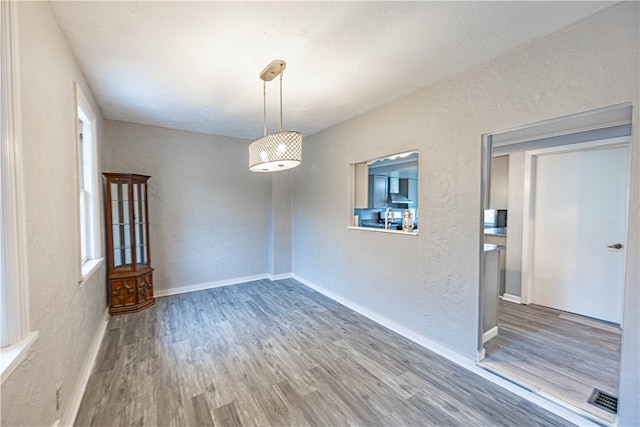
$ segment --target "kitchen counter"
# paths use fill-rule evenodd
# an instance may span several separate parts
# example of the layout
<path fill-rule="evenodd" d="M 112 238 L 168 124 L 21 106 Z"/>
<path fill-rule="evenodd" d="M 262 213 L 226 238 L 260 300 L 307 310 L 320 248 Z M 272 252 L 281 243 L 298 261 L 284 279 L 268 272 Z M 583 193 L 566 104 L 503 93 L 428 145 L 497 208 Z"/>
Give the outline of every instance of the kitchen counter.
<path fill-rule="evenodd" d="M 377 222 L 372 220 L 362 219 L 360 227 L 366 227 L 380 229 L 385 229 L 385 225 L 384 222 Z M 395 221 L 390 223 L 389 224 L 389 230 L 402 230 L 402 221 Z M 416 221 L 414 224 L 414 231 L 418 230 L 418 224 Z"/>
<path fill-rule="evenodd" d="M 507 232 L 507 228 L 506 227 L 504 228 L 486 228 L 484 229 L 484 233 L 485 235 L 498 236 L 506 236 Z"/>
<path fill-rule="evenodd" d="M 370 220 L 362 220 L 361 223 L 361 227 L 367 227 L 380 229 L 384 229 L 385 227 L 384 223 L 381 223 Z M 397 231 L 397 227 L 393 226 L 395 227 L 390 227 L 390 229 L 396 229 Z"/>
<path fill-rule="evenodd" d="M 401 230 L 385 229 L 384 226 L 381 228 L 367 227 L 357 226 L 348 226 L 347 229 L 360 230 L 382 233 L 396 234 L 412 236 L 418 236 L 418 229 L 411 232 L 405 232 Z"/>
<path fill-rule="evenodd" d="M 500 251 L 505 249 L 505 247 L 503 246 L 492 244 L 486 244 L 485 242 L 484 246 L 484 250 L 485 254 L 487 253 Z"/>

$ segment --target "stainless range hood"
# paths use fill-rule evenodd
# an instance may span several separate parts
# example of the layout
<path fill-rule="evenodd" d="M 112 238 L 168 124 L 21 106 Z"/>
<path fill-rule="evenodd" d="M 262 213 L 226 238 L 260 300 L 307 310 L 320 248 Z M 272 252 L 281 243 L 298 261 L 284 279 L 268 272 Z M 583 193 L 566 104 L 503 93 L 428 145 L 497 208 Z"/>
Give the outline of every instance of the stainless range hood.
<path fill-rule="evenodd" d="M 388 203 L 412 204 L 413 202 L 408 197 L 403 194 L 399 193 L 389 193 L 388 196 Z"/>
<path fill-rule="evenodd" d="M 396 177 L 389 177 L 389 183 L 388 188 L 389 190 L 387 202 L 394 204 L 411 204 L 414 202 L 407 197 L 407 194 L 401 193 L 400 179 Z M 406 179 L 402 180 L 406 183 Z"/>

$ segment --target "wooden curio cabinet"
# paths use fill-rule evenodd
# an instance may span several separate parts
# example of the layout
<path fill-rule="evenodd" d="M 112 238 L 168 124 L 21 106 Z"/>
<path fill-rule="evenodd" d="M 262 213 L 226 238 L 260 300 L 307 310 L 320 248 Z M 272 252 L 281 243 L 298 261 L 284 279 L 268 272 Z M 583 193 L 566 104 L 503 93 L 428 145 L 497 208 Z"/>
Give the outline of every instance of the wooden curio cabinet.
<path fill-rule="evenodd" d="M 108 293 L 111 315 L 122 314 L 139 311 L 155 303 L 153 292 L 152 268 L 150 264 L 149 251 L 147 180 L 151 177 L 138 174 L 104 173 L 105 181 L 108 269 Z"/>

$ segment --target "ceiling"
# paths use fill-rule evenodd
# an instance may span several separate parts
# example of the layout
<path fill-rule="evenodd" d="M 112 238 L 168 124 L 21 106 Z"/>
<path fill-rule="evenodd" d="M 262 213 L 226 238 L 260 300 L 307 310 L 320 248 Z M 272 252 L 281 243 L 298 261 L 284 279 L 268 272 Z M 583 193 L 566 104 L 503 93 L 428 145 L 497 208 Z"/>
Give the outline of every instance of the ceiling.
<path fill-rule="evenodd" d="M 131 2 L 79 2 L 53 1 L 50 5 L 92 90 L 105 118 L 205 133 L 253 139 L 262 135 L 263 109 L 261 70 L 272 60 L 281 59 L 287 62 L 284 78 L 284 129 L 300 131 L 307 136 L 499 55 L 519 45 L 546 35 L 609 6 L 611 2 L 245 2 L 171 2 L 165 1 Z M 267 84 L 268 132 L 278 131 L 278 79 Z"/>

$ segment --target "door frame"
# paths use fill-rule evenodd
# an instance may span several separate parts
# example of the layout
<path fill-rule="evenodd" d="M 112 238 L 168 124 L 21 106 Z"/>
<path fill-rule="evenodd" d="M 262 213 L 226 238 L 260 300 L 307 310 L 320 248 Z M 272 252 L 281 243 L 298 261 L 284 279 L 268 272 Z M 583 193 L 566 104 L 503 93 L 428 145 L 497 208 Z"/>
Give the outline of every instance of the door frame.
<path fill-rule="evenodd" d="M 627 148 L 626 158 L 625 173 L 628 184 L 625 209 L 625 235 L 627 237 L 629 216 L 628 214 L 631 158 L 629 149 L 631 140 L 631 136 L 625 136 L 552 147 L 527 151 L 525 152 L 524 175 L 523 203 L 522 261 L 521 302 L 528 305 L 532 300 L 533 278 L 533 245 L 535 229 L 534 207 L 536 168 L 536 161 L 538 157 L 548 155 L 584 151 L 594 149 L 623 147 Z M 627 250 L 626 243 L 623 247 L 623 281 L 619 284 L 622 297 L 620 303 L 620 310 L 621 316 L 620 325 L 622 329 L 622 323 L 624 304 L 624 290 L 626 267 L 626 254 Z"/>
<path fill-rule="evenodd" d="M 493 148 L 520 144 L 542 139 L 575 134 L 581 132 L 609 128 L 620 125 L 631 125 L 634 112 L 632 101 L 622 103 L 552 118 L 500 130 L 480 134 L 481 165 L 480 176 L 480 195 L 478 215 L 479 219 L 478 230 L 479 236 L 478 243 L 479 261 L 478 276 L 477 347 L 476 361 L 482 360 L 485 356 L 483 339 L 484 293 L 484 252 L 483 248 L 484 238 L 483 218 L 484 209 L 488 209 L 490 194 L 490 179 L 491 163 Z M 519 295 L 523 295 L 521 279 Z M 513 302 L 522 303 L 522 298 L 518 296 L 518 300 Z M 629 213 L 627 213 L 627 233 L 628 229 Z M 627 290 L 627 284 L 625 279 L 625 294 Z"/>

